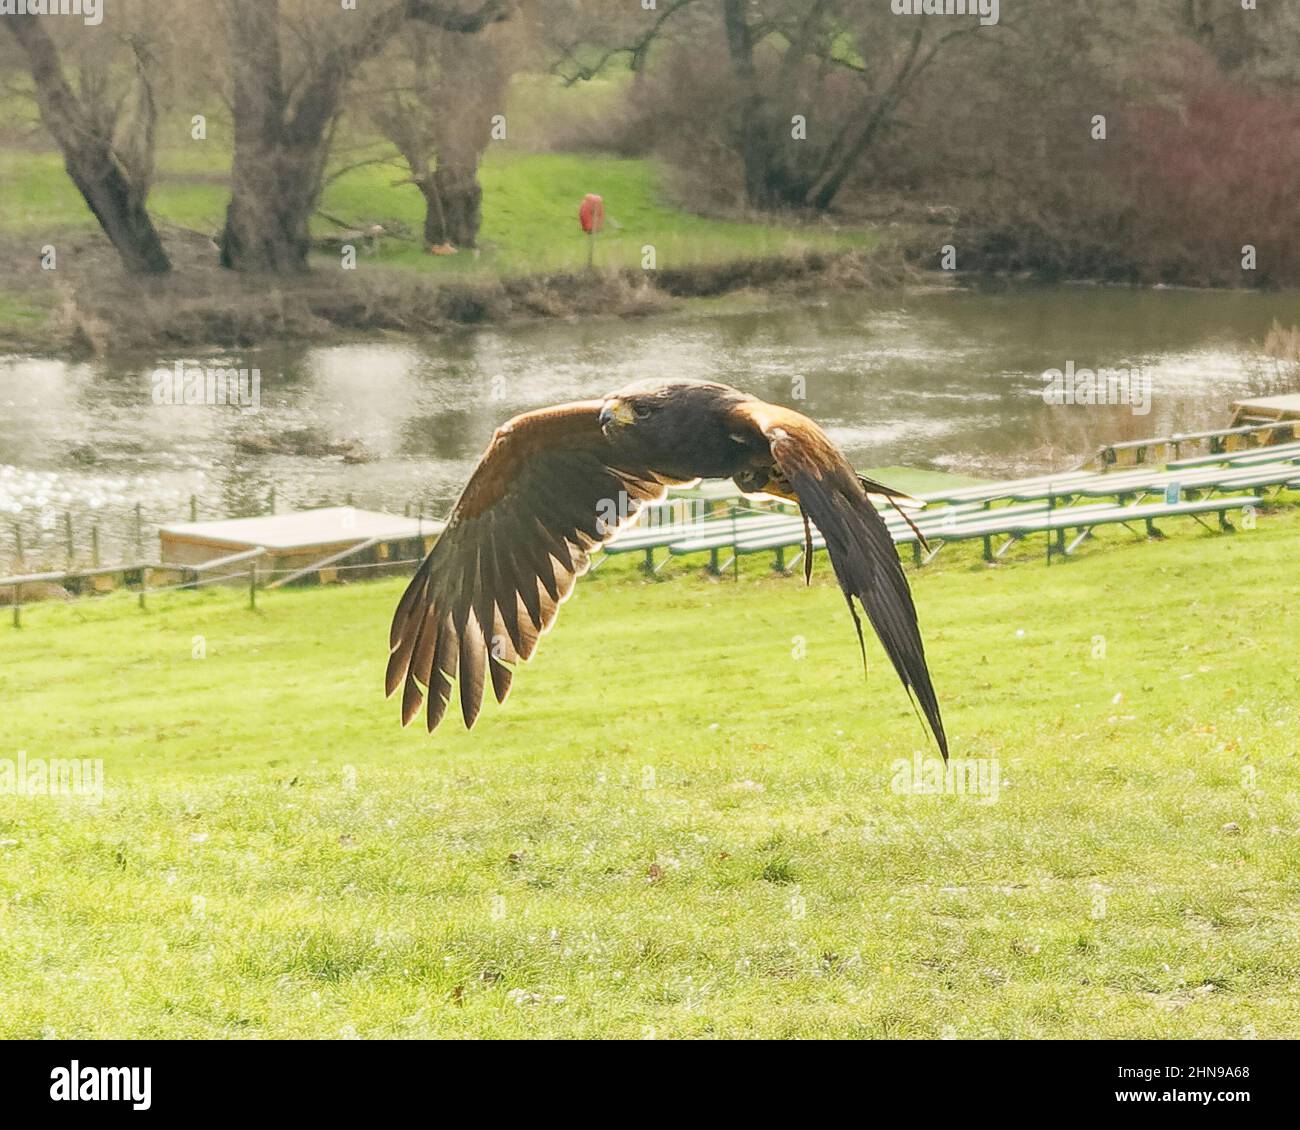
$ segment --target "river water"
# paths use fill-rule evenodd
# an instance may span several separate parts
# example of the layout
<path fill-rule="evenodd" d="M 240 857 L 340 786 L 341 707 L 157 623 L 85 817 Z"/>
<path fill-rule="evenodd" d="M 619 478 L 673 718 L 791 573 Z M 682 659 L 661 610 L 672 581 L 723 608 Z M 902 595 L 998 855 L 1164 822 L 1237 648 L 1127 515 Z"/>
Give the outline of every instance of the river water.
<path fill-rule="evenodd" d="M 0 566 L 14 564 L 20 534 L 27 566 L 63 564 L 69 519 L 79 560 L 97 524 L 105 562 L 131 557 L 137 537 L 151 551 L 155 523 L 188 519 L 192 497 L 201 517 L 247 515 L 282 508 L 345 502 L 400 512 L 444 513 L 496 424 L 515 412 L 564 399 L 599 396 L 631 380 L 655 376 L 717 379 L 799 408 L 820 421 L 860 467 L 909 466 L 991 476 L 1075 466 L 1102 442 L 1223 425 L 1235 398 L 1300 390 L 1300 374 L 1264 356 L 1260 347 L 1272 323 L 1300 324 L 1300 294 L 1057 287 L 837 295 L 800 304 L 745 298 L 693 304 L 677 313 L 644 320 L 587 319 L 468 331 L 422 343 L 268 348 L 198 357 L 167 354 L 102 363 L 0 356 Z M 156 403 L 156 370 L 178 364 L 259 369 L 258 408 Z M 1043 400 L 1044 371 L 1067 368 L 1128 370 L 1150 384 L 1149 413 L 1128 406 L 1050 405 Z"/>

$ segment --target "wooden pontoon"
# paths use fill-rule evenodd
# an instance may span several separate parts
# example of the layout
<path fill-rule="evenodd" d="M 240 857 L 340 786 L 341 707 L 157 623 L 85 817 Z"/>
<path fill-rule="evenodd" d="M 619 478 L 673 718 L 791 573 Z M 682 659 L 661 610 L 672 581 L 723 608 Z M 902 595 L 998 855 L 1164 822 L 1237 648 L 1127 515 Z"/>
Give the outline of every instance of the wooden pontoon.
<path fill-rule="evenodd" d="M 336 557 L 347 557 L 350 564 L 362 564 L 362 552 L 374 562 L 417 558 L 427 553 L 445 523 L 439 521 L 406 517 L 348 507 L 333 507 L 248 518 L 181 523 L 164 526 L 159 529 L 161 557 L 166 566 L 195 566 L 257 548 L 266 550 L 262 566 L 274 575 L 310 567 Z M 321 580 L 334 579 L 323 574 Z"/>
<path fill-rule="evenodd" d="M 1300 394 L 1283 395 L 1241 400 L 1233 404 L 1233 426 L 1246 426 L 1276 423 L 1289 423 L 1287 427 L 1278 429 L 1283 438 L 1273 438 L 1265 442 L 1282 442 L 1297 438 L 1296 431 L 1300 426 Z"/>

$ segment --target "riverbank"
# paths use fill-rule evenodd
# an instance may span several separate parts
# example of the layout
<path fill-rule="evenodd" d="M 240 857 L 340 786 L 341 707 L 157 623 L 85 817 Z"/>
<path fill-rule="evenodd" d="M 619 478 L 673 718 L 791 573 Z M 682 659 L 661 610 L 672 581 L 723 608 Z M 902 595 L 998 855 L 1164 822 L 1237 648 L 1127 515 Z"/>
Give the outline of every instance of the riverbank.
<path fill-rule="evenodd" d="M 399 726 L 380 689 L 387 626 L 400 581 L 268 594 L 254 614 L 239 593 L 179 593 L 150 603 L 33 610 L 21 632 L 2 627 L 3 757 L 102 759 L 104 800 L 0 795 L 0 906 L 10 958 L 0 970 L 0 1035 L 10 1038 L 432 1036 L 1194 1038 L 1286 1037 L 1300 1026 L 1296 956 L 1297 704 L 1293 617 L 1259 611 L 1292 584 L 1300 514 L 1282 510 L 1229 537 L 1179 525 L 1167 541 L 1133 545 L 1117 530 L 1059 569 L 1036 560 L 989 569 L 961 553 L 912 578 L 955 755 L 998 765 L 996 800 L 899 791 L 897 766 L 927 756 L 916 720 L 873 638 L 865 687 L 846 609 L 821 560 L 812 587 L 756 569 L 739 584 L 686 577 L 662 585 L 604 569 L 585 580 L 502 709 L 489 704 L 471 736 L 450 720 L 434 739 Z"/>
<path fill-rule="evenodd" d="M 899 287 L 920 277 L 894 248 L 871 251 L 820 251 L 685 265 L 666 269 L 605 268 L 498 277 L 487 274 L 444 280 L 398 266 L 373 266 L 345 273 L 316 259 L 312 272 L 293 278 L 233 277 L 212 263 L 160 279 L 130 278 L 109 266 L 83 272 L 78 281 L 0 288 L 0 348 L 31 355 L 103 356 L 170 349 L 245 348 L 269 343 L 336 344 L 376 338 L 422 337 L 469 326 L 508 325 L 540 320 L 597 317 L 633 318 L 669 312 L 688 300 L 751 291 L 771 296 L 801 296 L 845 290 Z"/>
<path fill-rule="evenodd" d="M 335 342 L 373 335 L 425 335 L 460 326 L 597 315 L 635 316 L 666 311 L 684 298 L 720 295 L 747 288 L 776 294 L 895 285 L 917 276 L 905 261 L 903 227 L 884 229 L 698 216 L 667 199 L 652 161 L 566 154 L 519 154 L 488 158 L 483 167 L 484 219 L 479 248 L 434 256 L 418 242 L 423 202 L 412 185 L 393 184 L 393 169 L 372 166 L 355 169 L 330 184 L 312 230 L 322 244 L 340 241 L 339 219 L 358 233 L 379 226 L 385 234 L 373 240 L 353 235 L 355 269 L 348 269 L 338 250 L 316 252 L 310 274 L 295 278 L 240 276 L 219 268 L 215 243 L 226 202 L 223 153 L 215 149 L 189 153 L 165 150 L 150 204 L 176 269 L 161 280 L 128 277 L 52 153 L 0 153 L 0 173 L 12 187 L 0 205 L 0 255 L 14 266 L 0 283 L 0 347 L 24 353 L 102 354 L 136 349 L 250 346 L 271 341 Z M 576 206 L 586 191 L 602 191 L 610 221 L 591 252 L 576 220 Z M 40 257 L 47 246 L 55 249 L 55 268 L 45 270 Z"/>

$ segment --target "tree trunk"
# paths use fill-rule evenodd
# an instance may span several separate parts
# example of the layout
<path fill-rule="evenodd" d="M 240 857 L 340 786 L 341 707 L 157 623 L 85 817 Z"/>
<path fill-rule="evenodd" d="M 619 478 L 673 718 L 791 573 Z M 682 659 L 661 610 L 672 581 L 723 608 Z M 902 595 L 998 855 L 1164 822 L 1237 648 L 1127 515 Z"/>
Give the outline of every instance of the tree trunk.
<path fill-rule="evenodd" d="M 755 209 L 766 210 L 775 206 L 773 179 L 773 153 L 766 124 L 763 120 L 762 105 L 759 97 L 747 95 L 742 101 L 741 152 L 747 203 Z"/>
<path fill-rule="evenodd" d="M 319 170 L 325 142 L 323 125 L 316 134 L 290 138 L 286 95 L 283 87 L 278 0 L 242 0 L 231 7 L 229 28 L 233 72 L 234 150 L 232 166 L 232 195 L 221 240 L 221 262 L 224 267 L 246 272 L 296 273 L 306 270 L 309 245 L 308 223 L 319 191 Z"/>
<path fill-rule="evenodd" d="M 785 127 L 775 119 L 770 101 L 766 94 L 754 60 L 754 35 L 748 22 L 746 0 L 725 0 L 723 12 L 728 51 L 733 73 L 740 85 L 740 144 L 746 199 L 752 208 L 764 210 L 800 204 L 808 187 L 784 159 L 781 132 Z"/>
<path fill-rule="evenodd" d="M 481 221 L 481 188 L 478 182 L 476 164 L 472 164 L 466 169 L 440 159 L 433 178 L 435 189 L 440 200 L 443 240 L 459 247 L 475 247 Z"/>
<path fill-rule="evenodd" d="M 287 142 L 276 140 L 277 131 L 268 137 L 238 139 L 238 129 L 232 170 L 232 192 L 220 245 L 222 266 L 245 272 L 299 273 L 307 270 L 310 244 L 309 221 L 317 203 L 323 149 L 306 146 L 291 149 Z"/>
<path fill-rule="evenodd" d="M 64 150 L 65 167 L 129 272 L 146 274 L 165 274 L 171 270 L 171 264 L 157 231 L 140 197 L 119 166 L 112 147 L 88 137 L 81 147 Z"/>
<path fill-rule="evenodd" d="M 144 170 L 130 170 L 113 147 L 112 138 L 95 125 L 95 115 L 88 114 L 65 79 L 56 47 L 35 15 L 14 15 L 3 20 L 27 55 L 43 122 L 62 150 L 66 170 L 129 271 L 146 274 L 167 273 L 172 267 L 144 204 L 148 178 Z M 144 159 L 152 160 L 151 150 Z"/>
<path fill-rule="evenodd" d="M 872 144 L 889 112 L 891 99 L 883 99 L 877 112 L 872 115 L 855 140 L 839 153 L 823 175 L 807 190 L 807 204 L 820 211 L 828 210 L 849 176 L 854 171 L 862 156 Z"/>
<path fill-rule="evenodd" d="M 426 250 L 445 241 L 445 224 L 443 218 L 441 198 L 430 174 L 414 180 L 424 200 L 425 206 L 425 216 L 423 228 L 423 245 Z"/>
<path fill-rule="evenodd" d="M 748 23 L 745 0 L 724 0 L 723 11 L 728 53 L 733 72 L 741 87 L 740 110 L 740 142 L 746 197 L 750 206 L 762 209 L 768 206 L 768 174 L 770 163 L 770 148 L 763 122 L 763 98 L 758 86 L 753 54 L 753 37 Z"/>

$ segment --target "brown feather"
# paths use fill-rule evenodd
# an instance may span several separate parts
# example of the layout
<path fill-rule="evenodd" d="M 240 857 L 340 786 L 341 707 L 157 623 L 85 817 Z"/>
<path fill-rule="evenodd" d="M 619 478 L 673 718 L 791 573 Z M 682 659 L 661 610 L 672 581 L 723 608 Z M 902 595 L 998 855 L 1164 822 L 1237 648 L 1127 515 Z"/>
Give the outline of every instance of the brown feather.
<path fill-rule="evenodd" d="M 451 685 L 450 678 L 455 676 L 456 669 L 457 643 L 454 631 L 449 623 L 443 623 L 440 627 L 437 646 L 428 684 L 427 703 L 427 727 L 430 734 L 442 720 L 450 700 Z"/>
<path fill-rule="evenodd" d="M 463 720 L 467 729 L 472 728 L 480 710 L 484 691 L 487 654 L 477 620 L 473 620 L 467 626 L 460 639 L 459 694 Z"/>
<path fill-rule="evenodd" d="M 494 695 L 498 704 L 504 703 L 510 691 L 513 677 L 513 669 L 493 657 L 489 657 L 489 670 L 493 687 Z"/>
<path fill-rule="evenodd" d="M 408 726 L 418 712 L 423 701 L 423 694 L 413 675 L 406 675 L 403 697 L 401 717 L 403 726 Z"/>

